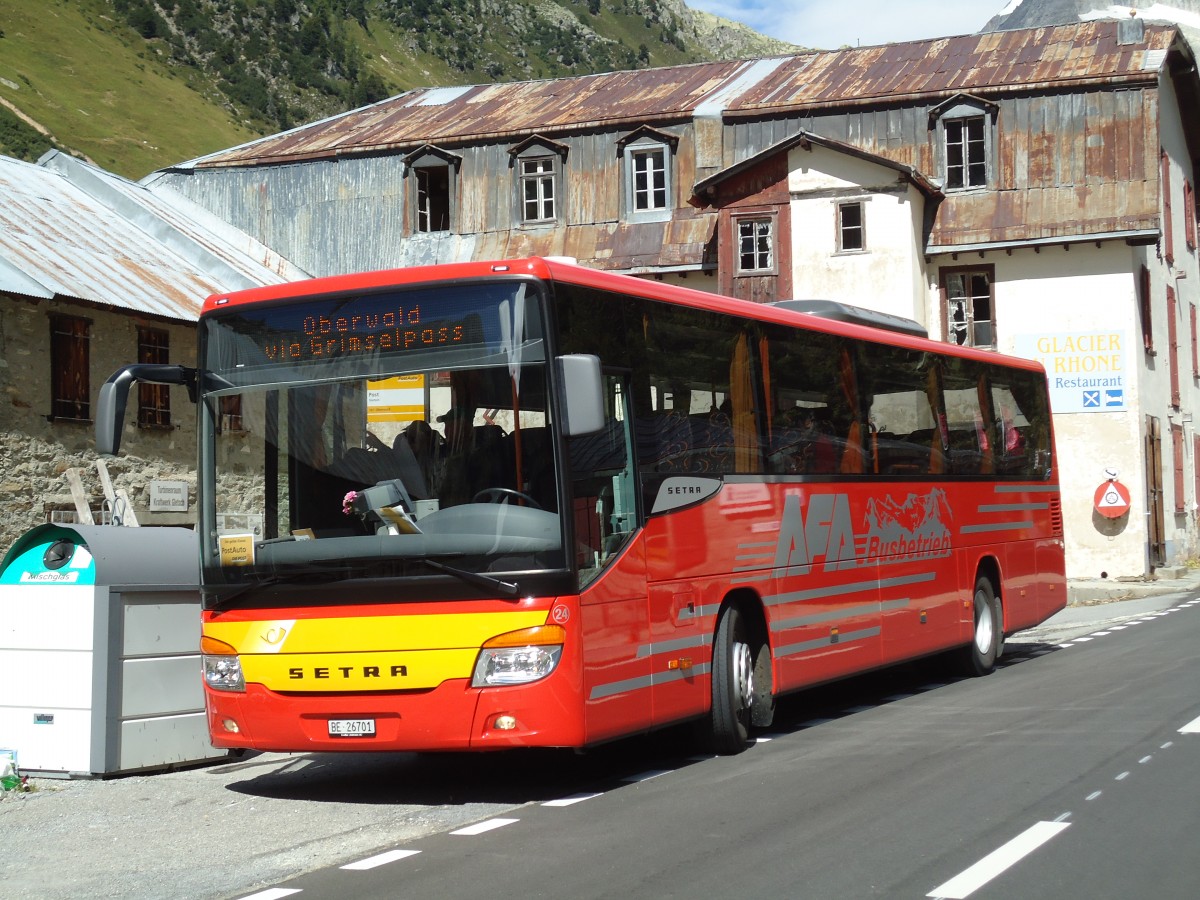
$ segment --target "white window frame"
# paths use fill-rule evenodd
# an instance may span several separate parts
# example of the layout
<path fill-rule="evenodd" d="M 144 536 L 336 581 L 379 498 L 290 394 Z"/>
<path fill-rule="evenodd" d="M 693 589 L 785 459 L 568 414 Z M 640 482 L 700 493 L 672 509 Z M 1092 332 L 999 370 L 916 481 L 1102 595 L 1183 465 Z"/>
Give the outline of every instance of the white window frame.
<path fill-rule="evenodd" d="M 622 151 L 625 217 L 629 222 L 668 221 L 674 213 L 675 197 L 674 148 L 670 142 L 661 138 L 656 131 L 653 136 L 644 135 L 624 145 Z"/>
<path fill-rule="evenodd" d="M 731 220 L 734 257 L 734 273 L 736 277 L 771 275 L 778 274 L 778 216 L 759 212 L 735 216 Z M 753 266 L 744 265 L 748 256 Z"/>
<path fill-rule="evenodd" d="M 518 201 L 520 205 L 520 221 L 524 224 L 543 224 L 558 221 L 558 192 L 557 183 L 559 175 L 558 157 L 553 155 L 518 157 Z"/>

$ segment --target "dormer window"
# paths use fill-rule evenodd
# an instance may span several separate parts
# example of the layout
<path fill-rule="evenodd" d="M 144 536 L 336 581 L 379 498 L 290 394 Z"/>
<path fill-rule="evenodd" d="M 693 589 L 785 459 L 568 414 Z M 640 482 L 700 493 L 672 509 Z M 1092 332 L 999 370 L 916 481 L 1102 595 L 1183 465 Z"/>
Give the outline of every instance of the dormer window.
<path fill-rule="evenodd" d="M 449 231 L 450 201 L 449 166 L 426 166 L 416 169 L 417 187 L 416 231 L 421 233 Z"/>
<path fill-rule="evenodd" d="M 451 231 L 455 224 L 457 174 L 462 158 L 428 144 L 404 157 L 408 179 L 408 191 L 411 198 L 409 216 L 410 227 L 414 233 L 431 233 Z"/>
<path fill-rule="evenodd" d="M 944 102 L 930 111 L 931 125 L 934 129 L 944 187 L 948 191 L 966 190 L 984 188 L 989 185 L 993 164 L 994 129 L 998 108 L 996 104 L 965 94 L 961 94 Z"/>
<path fill-rule="evenodd" d="M 623 162 L 625 210 L 629 221 L 662 221 L 670 218 L 674 208 L 674 151 L 678 140 L 675 136 L 643 126 L 617 143 Z"/>
<path fill-rule="evenodd" d="M 543 225 L 556 223 L 562 215 L 563 171 L 567 150 L 566 145 L 534 135 L 509 150 L 515 173 L 515 220 L 521 225 Z"/>
<path fill-rule="evenodd" d="M 629 153 L 632 176 L 632 207 L 635 212 L 640 212 L 665 209 L 667 205 L 668 187 L 667 153 L 665 147 L 633 148 Z"/>
<path fill-rule="evenodd" d="M 946 189 L 978 187 L 985 186 L 987 168 L 985 134 L 985 120 L 983 116 L 973 116 L 944 121 L 946 156 Z"/>

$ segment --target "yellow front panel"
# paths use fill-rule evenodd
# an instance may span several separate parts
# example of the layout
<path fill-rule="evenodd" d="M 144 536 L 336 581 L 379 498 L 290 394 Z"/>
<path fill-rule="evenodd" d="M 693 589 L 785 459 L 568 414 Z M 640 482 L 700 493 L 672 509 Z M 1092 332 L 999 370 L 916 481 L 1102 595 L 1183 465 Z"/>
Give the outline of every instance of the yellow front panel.
<path fill-rule="evenodd" d="M 479 648 L 456 650 L 418 651 L 385 651 L 349 653 L 242 655 L 241 660 L 246 682 L 261 684 L 276 691 L 362 691 L 431 689 L 449 679 L 470 678 Z"/>
<path fill-rule="evenodd" d="M 312 619 L 265 620 L 246 622 L 208 622 L 203 624 L 203 633 L 233 646 L 242 654 L 354 652 L 378 650 L 424 650 L 478 648 L 487 640 L 500 634 L 546 623 L 546 611 L 513 612 L 351 617 Z"/>
<path fill-rule="evenodd" d="M 319 619 L 276 619 L 245 622 L 205 622 L 202 627 L 203 634 L 235 647 L 240 655 L 246 681 L 280 691 L 340 691 L 430 689 L 449 679 L 470 678 L 481 645 L 497 635 L 546 623 L 546 611 L 517 611 L 509 612 L 327 618 Z"/>

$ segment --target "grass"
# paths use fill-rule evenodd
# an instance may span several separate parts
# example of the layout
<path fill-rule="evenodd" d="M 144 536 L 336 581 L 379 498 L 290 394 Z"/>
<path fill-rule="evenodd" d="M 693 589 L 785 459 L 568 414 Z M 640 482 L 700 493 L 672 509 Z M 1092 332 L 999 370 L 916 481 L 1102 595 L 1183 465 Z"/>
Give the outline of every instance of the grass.
<path fill-rule="evenodd" d="M 169 66 L 144 40 L 108 16 L 109 7 L 99 0 L 0 0 L 0 98 L 17 107 L 59 142 L 108 170 L 135 180 L 166 165 L 245 142 L 258 135 L 205 97 L 194 70 Z"/>

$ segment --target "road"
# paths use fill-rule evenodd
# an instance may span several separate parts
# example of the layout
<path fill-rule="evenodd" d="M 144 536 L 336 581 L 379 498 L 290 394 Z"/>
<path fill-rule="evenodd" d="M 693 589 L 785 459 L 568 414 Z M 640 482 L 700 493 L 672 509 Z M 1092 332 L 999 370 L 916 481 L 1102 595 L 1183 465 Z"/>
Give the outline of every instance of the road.
<path fill-rule="evenodd" d="M 849 898 L 861 897 L 1192 898 L 1200 895 L 1200 871 L 1192 863 L 1200 847 L 1200 810 L 1194 778 L 1200 764 L 1200 732 L 1200 599 L 1059 643 L 1015 642 L 1004 667 L 991 677 L 936 684 L 918 667 L 798 698 L 784 709 L 779 728 L 737 759 L 685 759 L 624 774 L 459 830 L 408 842 L 345 867 L 323 870 L 279 885 L 259 900 L 294 889 L 311 898 L 389 898 L 670 897 L 675 896 Z"/>
<path fill-rule="evenodd" d="M 781 706 L 775 728 L 744 754 L 733 758 L 692 757 L 683 732 L 625 741 L 582 755 L 538 752 L 481 756 L 266 756 L 207 770 L 72 785 L 59 796 L 37 797 L 23 809 L 0 802 L 0 836 L 10 851 L 0 870 L 0 895 L 13 897 L 316 898 L 753 897 L 844 898 L 1190 898 L 1200 895 L 1200 811 L 1194 777 L 1200 766 L 1200 731 L 1200 599 L 1177 596 L 1132 619 L 1133 603 L 1082 610 L 1011 642 L 1000 669 L 987 678 L 944 681 L 930 666 L 912 666 L 788 698 Z M 82 790 L 78 819 L 54 805 Z"/>

